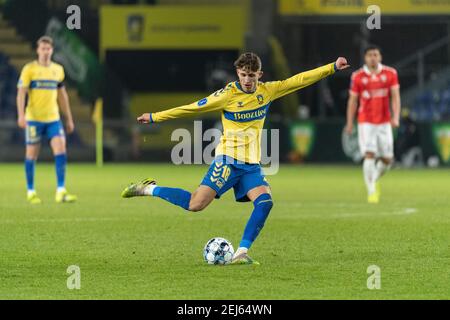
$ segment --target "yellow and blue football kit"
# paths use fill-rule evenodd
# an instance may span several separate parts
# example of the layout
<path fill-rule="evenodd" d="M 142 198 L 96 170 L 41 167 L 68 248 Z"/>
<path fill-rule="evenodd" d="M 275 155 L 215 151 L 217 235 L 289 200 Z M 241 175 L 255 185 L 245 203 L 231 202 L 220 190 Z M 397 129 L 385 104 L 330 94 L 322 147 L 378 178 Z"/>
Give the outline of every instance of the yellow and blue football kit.
<path fill-rule="evenodd" d="M 65 77 L 63 66 L 53 62 L 46 66 L 39 64 L 37 60 L 24 65 L 17 86 L 28 89 L 28 99 L 25 111 L 26 128 L 25 134 L 26 138 L 25 140 L 27 145 L 39 144 L 44 136 L 48 141 L 56 137 L 65 135 L 62 123 L 60 119 L 59 108 L 57 100 L 58 96 L 58 90 L 64 86 L 63 82 Z M 57 191 L 55 199 L 58 202 L 72 202 L 76 200 L 75 196 L 69 195 L 65 189 L 65 175 L 67 160 L 67 156 L 65 152 L 54 155 L 57 180 Z M 40 199 L 38 198 L 34 189 L 34 179 L 36 159 L 25 158 L 25 166 L 28 194 L 28 200 L 32 203 L 41 203 Z"/>
<path fill-rule="evenodd" d="M 251 93 L 244 92 L 238 81 L 230 83 L 224 88 L 197 102 L 163 111 L 150 114 L 150 122 L 159 122 L 194 115 L 205 112 L 216 111 L 222 111 L 223 134 L 215 152 L 215 159 L 201 184 L 209 186 L 216 191 L 218 197 L 233 187 L 237 201 L 248 201 L 247 192 L 253 188 L 262 185 L 268 185 L 260 167 L 261 147 L 261 132 L 272 101 L 310 85 L 335 72 L 335 63 L 330 64 L 308 71 L 300 73 L 281 81 L 259 82 L 255 91 Z"/>
<path fill-rule="evenodd" d="M 18 83 L 18 88 L 28 88 L 28 101 L 25 111 L 25 118 L 27 122 L 26 135 L 26 144 L 33 144 L 40 143 L 43 135 L 49 140 L 56 136 L 64 136 L 64 132 L 60 117 L 57 99 L 58 94 L 57 90 L 63 86 L 64 76 L 64 70 L 62 66 L 53 62 L 48 66 L 44 66 L 35 61 L 24 66 L 21 73 Z"/>
<path fill-rule="evenodd" d="M 249 201 L 247 194 L 252 189 L 259 186 L 268 186 L 260 165 L 260 151 L 261 133 L 271 102 L 276 99 L 312 84 L 329 75 L 335 73 L 336 65 L 332 63 L 313 70 L 303 72 L 283 81 L 259 82 L 255 91 L 250 93 L 244 92 L 238 82 L 229 83 L 226 87 L 201 100 L 194 103 L 160 112 L 150 113 L 150 123 L 159 122 L 210 111 L 222 111 L 223 134 L 221 140 L 216 149 L 216 156 L 201 184 L 215 190 L 217 199 L 233 186 L 235 195 L 236 201 Z M 261 231 L 272 208 L 273 204 L 270 192 L 264 192 L 252 201 L 254 208 L 245 228 L 239 247 L 233 259 L 233 264 L 260 264 L 248 257 L 247 252 Z M 184 189 L 158 186 L 153 179 L 146 179 L 141 182 L 129 186 L 121 193 L 124 198 L 149 195 L 157 197 L 190 211 L 203 210 L 195 204 L 191 204 L 192 194 Z"/>
<path fill-rule="evenodd" d="M 260 148 L 261 134 L 266 116 L 272 101 L 310 85 L 335 72 L 334 63 L 312 70 L 301 73 L 282 81 L 259 82 L 256 90 L 251 93 L 244 92 L 238 81 L 229 83 L 226 87 L 199 101 L 194 103 L 151 114 L 151 122 L 159 122 L 194 115 L 199 113 L 215 111 L 222 111 L 223 134 L 220 142 L 216 149 L 216 155 L 226 155 L 237 160 L 247 163 L 260 163 Z"/>

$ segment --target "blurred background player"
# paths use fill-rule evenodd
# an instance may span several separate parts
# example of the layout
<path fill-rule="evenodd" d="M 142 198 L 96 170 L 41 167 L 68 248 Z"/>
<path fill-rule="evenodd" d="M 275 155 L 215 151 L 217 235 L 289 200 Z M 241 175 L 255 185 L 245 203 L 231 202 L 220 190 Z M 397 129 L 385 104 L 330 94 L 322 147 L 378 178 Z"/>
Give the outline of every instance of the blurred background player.
<path fill-rule="evenodd" d="M 400 89 L 397 72 L 394 68 L 383 65 L 381 51 L 379 47 L 372 45 L 365 48 L 365 65 L 352 74 L 347 110 L 347 122 L 345 130 L 350 135 L 353 130 L 353 123 L 356 112 L 358 109 L 358 137 L 360 150 L 364 157 L 363 168 L 364 179 L 367 189 L 369 203 L 378 203 L 380 196 L 379 180 L 391 166 L 394 157 L 392 128 L 398 128 L 400 116 Z M 392 117 L 390 110 L 390 103 L 392 108 Z"/>
<path fill-rule="evenodd" d="M 25 167 L 27 186 L 27 200 L 33 204 L 40 204 L 41 200 L 37 195 L 34 184 L 35 164 L 39 154 L 42 139 L 48 139 L 54 155 L 57 180 L 57 189 L 55 199 L 58 203 L 76 201 L 76 196 L 68 194 L 65 188 L 65 175 L 67 159 L 66 152 L 66 143 L 64 129 L 60 117 L 58 106 L 59 105 L 66 119 L 67 132 L 72 133 L 74 129 L 74 124 L 69 104 L 68 96 L 64 86 L 64 70 L 62 66 L 51 61 L 53 50 L 53 41 L 51 37 L 43 36 L 37 40 L 37 51 L 38 59 L 25 65 L 22 70 L 18 84 L 17 100 L 18 126 L 26 130 L 26 152 Z M 25 109 L 27 93 L 28 101 Z"/>
<path fill-rule="evenodd" d="M 270 188 L 260 165 L 261 152 L 260 139 L 264 123 L 269 107 L 273 100 L 280 98 L 312 84 L 336 72 L 349 67 L 345 58 L 339 58 L 334 62 L 315 69 L 298 74 L 284 81 L 258 82 L 263 75 L 260 57 L 253 53 L 245 53 L 234 63 L 239 81 L 230 83 L 224 88 L 197 102 L 160 112 L 144 114 L 137 119 L 142 123 L 155 123 L 211 111 L 222 111 L 223 134 L 215 153 L 215 158 L 208 171 L 197 190 L 193 193 L 181 189 L 157 186 L 153 179 L 146 179 L 139 183 L 132 184 L 123 191 L 122 197 L 149 196 L 156 196 L 189 211 L 200 211 L 206 208 L 214 199 L 218 198 L 230 189 L 234 189 L 236 201 L 242 202 L 252 201 L 255 206 L 247 224 L 239 247 L 235 254 L 232 263 L 237 264 L 259 264 L 246 254 L 263 227 L 273 205 Z"/>

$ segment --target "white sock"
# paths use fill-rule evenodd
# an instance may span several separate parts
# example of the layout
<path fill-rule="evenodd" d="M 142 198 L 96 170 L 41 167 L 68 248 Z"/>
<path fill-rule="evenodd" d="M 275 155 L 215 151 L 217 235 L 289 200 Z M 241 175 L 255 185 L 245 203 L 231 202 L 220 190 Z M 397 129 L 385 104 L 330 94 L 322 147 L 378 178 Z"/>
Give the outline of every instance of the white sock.
<path fill-rule="evenodd" d="M 66 191 L 65 187 L 57 187 L 57 192 L 65 192 Z"/>
<path fill-rule="evenodd" d="M 27 190 L 27 194 L 28 196 L 35 193 L 36 192 L 33 188 L 32 190 Z"/>
<path fill-rule="evenodd" d="M 369 196 L 375 192 L 375 174 L 376 168 L 375 163 L 375 159 L 371 158 L 366 158 L 363 163 L 363 168 L 364 178 L 366 185 Z"/>
<path fill-rule="evenodd" d="M 376 168 L 374 176 L 374 180 L 377 181 L 390 169 L 391 165 L 391 164 L 386 165 L 383 161 L 379 160 L 376 164 Z"/>
<path fill-rule="evenodd" d="M 248 251 L 248 248 L 243 247 L 239 247 L 235 253 L 235 256 L 237 256 L 244 253 L 245 255 Z"/>
<path fill-rule="evenodd" d="M 154 188 L 158 185 L 152 184 L 145 187 L 143 191 L 144 195 L 153 196 L 153 192 Z"/>

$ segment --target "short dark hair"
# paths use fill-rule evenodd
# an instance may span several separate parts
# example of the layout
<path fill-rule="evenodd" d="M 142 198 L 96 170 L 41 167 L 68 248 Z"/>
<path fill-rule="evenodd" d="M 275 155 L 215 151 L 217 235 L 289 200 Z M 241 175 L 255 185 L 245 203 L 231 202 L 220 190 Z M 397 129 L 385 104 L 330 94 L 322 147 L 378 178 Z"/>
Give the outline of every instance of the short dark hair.
<path fill-rule="evenodd" d="M 234 62 L 234 65 L 236 69 L 247 69 L 254 72 L 261 70 L 262 66 L 261 60 L 258 55 L 252 52 L 247 52 L 242 54 L 241 54 L 239 58 Z"/>
<path fill-rule="evenodd" d="M 50 44 L 53 48 L 53 39 L 51 37 L 47 36 L 41 36 L 37 41 L 36 43 L 38 47 L 41 43 L 43 43 Z"/>
<path fill-rule="evenodd" d="M 365 47 L 364 54 L 365 55 L 370 51 L 374 50 L 378 50 L 380 53 L 381 55 L 382 51 L 381 48 L 378 46 L 374 44 L 369 44 L 369 45 Z"/>

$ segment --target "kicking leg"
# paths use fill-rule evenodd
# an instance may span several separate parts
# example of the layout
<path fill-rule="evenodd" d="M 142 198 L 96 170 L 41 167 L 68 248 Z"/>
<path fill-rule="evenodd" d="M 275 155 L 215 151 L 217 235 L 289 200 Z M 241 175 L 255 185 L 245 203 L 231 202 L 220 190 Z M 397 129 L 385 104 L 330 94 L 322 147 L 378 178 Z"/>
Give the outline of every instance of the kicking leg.
<path fill-rule="evenodd" d="M 213 201 L 216 194 L 216 191 L 209 187 L 208 186 L 200 185 L 195 192 L 191 194 L 191 193 L 185 190 L 177 188 L 161 187 L 155 186 L 153 190 L 152 195 L 158 197 L 192 212 L 198 212 L 204 209 Z"/>
<path fill-rule="evenodd" d="M 273 206 L 273 202 L 271 197 L 270 188 L 267 186 L 260 186 L 250 190 L 247 194 L 248 198 L 253 202 L 254 208 L 249 220 L 246 225 L 240 245 L 233 258 L 233 264 L 260 264 L 252 259 L 247 255 L 249 249 L 261 231 L 270 212 Z"/>
<path fill-rule="evenodd" d="M 216 191 L 209 187 L 204 185 L 199 186 L 195 192 L 191 194 L 191 193 L 185 190 L 178 188 L 165 187 L 157 186 L 155 181 L 152 179 L 146 179 L 138 183 L 132 184 L 125 189 L 122 193 L 122 197 L 127 198 L 139 196 L 153 196 L 158 197 L 182 208 L 189 211 L 196 212 L 200 211 L 207 207 L 213 200 L 216 194 Z"/>
<path fill-rule="evenodd" d="M 214 199 L 216 195 L 216 191 L 209 187 L 204 185 L 200 185 L 197 189 L 192 195 L 189 204 L 189 211 L 191 211 L 196 212 L 201 211 L 207 207 Z"/>

